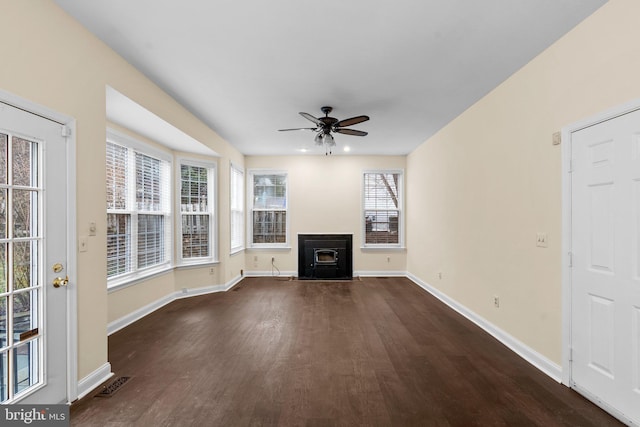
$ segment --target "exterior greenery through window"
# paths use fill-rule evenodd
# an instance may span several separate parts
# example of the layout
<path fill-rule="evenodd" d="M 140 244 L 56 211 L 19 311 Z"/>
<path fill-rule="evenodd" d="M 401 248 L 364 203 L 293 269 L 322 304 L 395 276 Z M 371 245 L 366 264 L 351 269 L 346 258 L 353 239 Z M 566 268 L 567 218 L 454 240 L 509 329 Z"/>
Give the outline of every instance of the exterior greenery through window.
<path fill-rule="evenodd" d="M 364 214 L 365 236 L 365 245 L 398 246 L 402 244 L 401 232 L 402 228 L 402 171 L 376 171 L 364 173 Z"/>
<path fill-rule="evenodd" d="M 230 229 L 231 253 L 244 249 L 244 174 L 243 170 L 231 164 L 230 173 Z"/>
<path fill-rule="evenodd" d="M 214 256 L 213 237 L 214 223 L 213 213 L 214 201 L 213 192 L 214 174 L 215 170 L 213 166 L 194 164 L 184 161 L 180 166 L 180 204 L 181 226 L 181 260 L 186 261 L 206 261 L 213 260 Z"/>
<path fill-rule="evenodd" d="M 251 181 L 252 197 L 252 244 L 256 245 L 271 246 L 282 246 L 288 244 L 287 215 L 287 174 L 283 173 L 253 172 Z"/>
<path fill-rule="evenodd" d="M 168 160 L 160 159 L 125 145 L 108 141 L 107 146 L 106 176 L 107 190 L 107 277 L 111 279 L 117 277 L 128 276 L 149 268 L 169 265 L 171 260 L 170 188 L 169 184 L 170 164 Z"/>

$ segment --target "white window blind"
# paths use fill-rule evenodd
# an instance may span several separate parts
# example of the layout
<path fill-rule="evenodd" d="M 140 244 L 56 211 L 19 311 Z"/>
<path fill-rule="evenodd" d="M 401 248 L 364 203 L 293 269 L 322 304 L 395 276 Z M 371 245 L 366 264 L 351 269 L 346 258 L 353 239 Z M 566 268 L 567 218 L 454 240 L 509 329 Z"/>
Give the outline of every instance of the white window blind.
<path fill-rule="evenodd" d="M 184 161 L 180 166 L 180 204 L 181 226 L 181 250 L 180 255 L 183 262 L 208 262 L 214 259 L 214 239 L 213 235 L 214 211 L 214 185 L 215 168 L 211 165 L 207 166 Z"/>
<path fill-rule="evenodd" d="M 244 248 L 244 174 L 243 170 L 231 165 L 230 172 L 230 229 L 231 251 L 236 252 Z"/>
<path fill-rule="evenodd" d="M 106 149 L 107 221 L 107 279 L 121 279 L 134 278 L 154 267 L 168 266 L 171 260 L 170 181 L 170 162 L 120 143 L 107 141 Z"/>
<path fill-rule="evenodd" d="M 402 173 L 397 171 L 364 172 L 364 186 L 363 190 L 364 196 L 364 210 L 363 214 L 365 233 L 365 245 L 387 245 L 396 246 L 401 244 L 402 184 Z"/>

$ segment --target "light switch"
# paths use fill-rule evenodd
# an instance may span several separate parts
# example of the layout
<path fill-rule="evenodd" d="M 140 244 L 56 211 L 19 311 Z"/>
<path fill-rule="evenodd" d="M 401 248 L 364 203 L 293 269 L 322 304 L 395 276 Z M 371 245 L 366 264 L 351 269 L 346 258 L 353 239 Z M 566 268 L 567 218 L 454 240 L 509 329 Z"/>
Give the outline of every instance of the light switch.
<path fill-rule="evenodd" d="M 97 227 L 96 222 L 90 222 L 89 225 L 89 236 L 96 236 Z"/>

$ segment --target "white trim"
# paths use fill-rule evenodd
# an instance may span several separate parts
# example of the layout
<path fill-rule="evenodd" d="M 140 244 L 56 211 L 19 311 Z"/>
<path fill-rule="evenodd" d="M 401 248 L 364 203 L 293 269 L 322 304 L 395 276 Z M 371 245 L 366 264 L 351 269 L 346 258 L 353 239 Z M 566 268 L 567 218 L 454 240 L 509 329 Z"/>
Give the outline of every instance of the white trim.
<path fill-rule="evenodd" d="M 474 323 L 535 367 L 556 381 L 561 383 L 562 373 L 562 368 L 558 365 L 506 332 L 494 325 L 490 322 L 435 288 L 410 273 L 406 276 L 412 281 L 448 306 Z"/>
<path fill-rule="evenodd" d="M 111 372 L 111 365 L 107 362 L 97 369 L 85 377 L 78 381 L 77 386 L 78 394 L 77 399 L 81 399 L 110 378 L 115 374 Z"/>
<path fill-rule="evenodd" d="M 0 88 L 0 101 L 70 128 L 70 135 L 66 137 L 66 153 L 67 229 L 67 270 L 69 278 L 69 284 L 66 289 L 67 297 L 67 358 L 67 398 L 69 402 L 75 400 L 77 393 L 78 341 L 77 332 L 78 328 L 77 309 L 77 225 L 76 208 L 77 204 L 76 171 L 76 120 L 72 117 L 8 92 Z"/>
<path fill-rule="evenodd" d="M 107 335 L 110 335 L 128 326 L 164 306 L 178 299 L 218 292 L 226 292 L 238 283 L 243 278 L 240 276 L 236 276 L 225 284 L 219 285 L 215 285 L 199 288 L 184 288 L 180 291 L 176 291 L 165 296 L 118 319 L 108 324 L 107 329 Z"/>
<path fill-rule="evenodd" d="M 175 211 L 174 238 L 175 246 L 175 267 L 188 266 L 200 266 L 219 262 L 219 254 L 218 249 L 219 237 L 218 214 L 219 216 L 218 201 L 218 166 L 215 160 L 205 160 L 181 155 L 175 157 L 175 164 L 173 170 L 174 177 L 175 195 L 173 204 Z M 183 165 L 203 168 L 207 170 L 207 176 L 209 183 L 207 181 L 209 210 L 206 212 L 194 212 L 194 214 L 203 215 L 209 215 L 209 236 L 210 242 L 209 246 L 210 256 L 206 257 L 192 258 L 182 258 L 182 219 L 183 213 L 181 209 L 181 191 L 182 183 L 181 168 Z"/>
<path fill-rule="evenodd" d="M 107 335 L 110 335 L 129 325 L 168 304 L 175 300 L 176 293 L 174 292 L 163 297 L 130 313 L 108 324 L 107 329 Z"/>
<path fill-rule="evenodd" d="M 405 223 L 406 219 L 405 204 L 405 170 L 401 168 L 391 169 L 366 169 L 361 172 L 361 204 L 360 215 L 362 239 L 360 247 L 362 251 L 373 250 L 406 250 L 405 241 Z M 394 244 L 384 244 L 366 243 L 366 225 L 365 214 L 367 210 L 365 206 L 366 202 L 365 193 L 365 176 L 368 174 L 399 174 L 399 186 L 398 190 L 399 205 L 397 209 L 398 215 L 398 243 Z"/>
<path fill-rule="evenodd" d="M 67 368 L 68 376 L 67 396 L 69 403 L 77 398 L 78 392 L 77 370 L 78 366 L 78 346 L 77 337 L 78 323 L 77 314 L 78 310 L 77 295 L 77 280 L 78 276 L 77 257 L 77 218 L 76 213 L 77 209 L 76 168 L 76 119 L 72 119 L 64 125 L 71 129 L 71 135 L 66 138 L 67 184 L 67 269 L 73 281 L 67 287 Z"/>
<path fill-rule="evenodd" d="M 353 277 L 408 277 L 408 272 L 404 271 L 396 271 L 391 270 L 391 271 L 353 271 Z"/>
<path fill-rule="evenodd" d="M 291 247 L 290 238 L 290 215 L 289 204 L 290 206 L 289 193 L 290 185 L 289 181 L 290 175 L 288 170 L 263 168 L 253 168 L 245 170 L 246 197 L 245 228 L 246 226 L 245 245 L 245 249 L 288 249 Z M 284 211 L 286 214 L 286 220 L 285 243 L 253 243 L 253 221 L 254 203 L 253 184 L 255 175 L 281 175 L 285 177 L 286 184 L 285 199 L 285 207 L 278 209 L 258 209 L 262 211 Z"/>
<path fill-rule="evenodd" d="M 282 278 L 289 277 L 297 277 L 299 271 L 280 271 L 280 273 L 276 274 L 278 272 L 266 271 L 246 271 L 245 269 L 244 274 L 245 277 L 274 277 L 274 278 L 278 277 Z"/>

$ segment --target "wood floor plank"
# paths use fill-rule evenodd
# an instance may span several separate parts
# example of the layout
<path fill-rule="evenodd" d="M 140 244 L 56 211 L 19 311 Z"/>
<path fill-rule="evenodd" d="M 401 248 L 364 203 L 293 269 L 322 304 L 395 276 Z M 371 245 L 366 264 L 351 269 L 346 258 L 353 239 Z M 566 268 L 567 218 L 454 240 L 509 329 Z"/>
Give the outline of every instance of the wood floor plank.
<path fill-rule="evenodd" d="M 571 390 L 550 379 L 465 318 L 455 312 L 405 278 L 367 278 L 351 281 L 287 281 L 274 278 L 247 278 L 228 292 L 177 300 L 109 337 L 109 359 L 116 375 L 133 377 L 111 398 L 86 397 L 71 407 L 72 426 L 475 426 L 619 426 L 619 422 Z"/>

